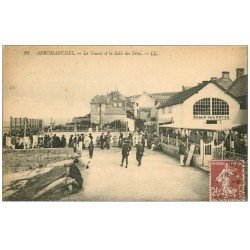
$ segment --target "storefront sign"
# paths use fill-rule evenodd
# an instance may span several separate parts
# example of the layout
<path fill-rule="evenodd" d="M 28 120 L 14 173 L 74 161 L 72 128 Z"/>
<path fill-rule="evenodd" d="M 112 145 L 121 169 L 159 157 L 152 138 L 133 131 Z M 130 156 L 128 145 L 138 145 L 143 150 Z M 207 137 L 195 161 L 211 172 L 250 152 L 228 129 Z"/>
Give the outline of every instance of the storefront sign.
<path fill-rule="evenodd" d="M 194 115 L 193 117 L 194 119 L 198 119 L 213 120 L 229 120 L 229 115 Z"/>

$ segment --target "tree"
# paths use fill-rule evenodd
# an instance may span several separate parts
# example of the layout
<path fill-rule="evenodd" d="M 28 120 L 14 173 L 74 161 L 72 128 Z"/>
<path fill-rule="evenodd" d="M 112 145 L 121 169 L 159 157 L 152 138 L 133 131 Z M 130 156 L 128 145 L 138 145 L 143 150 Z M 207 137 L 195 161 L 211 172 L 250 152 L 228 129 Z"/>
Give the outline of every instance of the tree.
<path fill-rule="evenodd" d="M 134 113 L 131 111 L 130 110 L 126 110 L 127 118 L 135 119 L 134 118 Z"/>
<path fill-rule="evenodd" d="M 142 119 L 135 119 L 135 127 L 140 129 L 140 130 L 144 129 L 144 122 L 146 122 Z"/>

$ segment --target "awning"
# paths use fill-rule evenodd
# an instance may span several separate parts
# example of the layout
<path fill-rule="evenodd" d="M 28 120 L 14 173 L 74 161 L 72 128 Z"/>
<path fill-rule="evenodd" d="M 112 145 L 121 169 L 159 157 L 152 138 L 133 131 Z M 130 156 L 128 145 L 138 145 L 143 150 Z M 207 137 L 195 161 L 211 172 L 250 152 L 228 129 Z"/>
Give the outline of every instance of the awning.
<path fill-rule="evenodd" d="M 159 119 L 159 124 L 172 124 L 173 122 L 173 117 L 169 117 L 167 118 L 163 118 Z"/>
<path fill-rule="evenodd" d="M 238 126 L 240 125 L 238 124 L 225 125 L 221 124 L 204 124 L 193 126 L 195 125 L 187 124 L 162 124 L 164 125 L 159 125 L 159 127 L 168 128 L 188 129 L 197 130 L 215 131 L 219 131 L 232 130 L 233 127 Z"/>

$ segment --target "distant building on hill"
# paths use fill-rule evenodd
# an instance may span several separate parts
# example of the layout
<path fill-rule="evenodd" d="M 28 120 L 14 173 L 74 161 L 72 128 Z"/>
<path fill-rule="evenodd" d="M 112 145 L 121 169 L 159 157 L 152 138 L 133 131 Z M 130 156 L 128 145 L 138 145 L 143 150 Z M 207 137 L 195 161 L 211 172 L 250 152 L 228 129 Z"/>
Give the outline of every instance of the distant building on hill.
<path fill-rule="evenodd" d="M 91 106 L 91 111 L 90 115 L 91 123 L 102 125 L 113 122 L 114 121 L 119 120 L 123 122 L 127 117 L 127 112 L 132 112 L 133 111 L 133 107 L 130 101 L 123 95 L 117 90 L 118 91 L 113 91 L 109 93 L 106 94 L 108 95 L 98 95 L 93 98 L 92 99 L 90 104 Z"/>

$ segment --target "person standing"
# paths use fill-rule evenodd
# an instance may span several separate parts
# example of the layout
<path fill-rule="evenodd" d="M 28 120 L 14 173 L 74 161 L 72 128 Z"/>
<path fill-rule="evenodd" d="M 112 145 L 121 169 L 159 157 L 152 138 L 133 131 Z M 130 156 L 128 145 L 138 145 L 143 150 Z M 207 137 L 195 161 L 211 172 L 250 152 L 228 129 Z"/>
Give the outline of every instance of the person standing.
<path fill-rule="evenodd" d="M 180 162 L 180 166 L 184 166 L 184 157 L 186 152 L 184 143 L 182 142 L 181 141 L 179 148 Z"/>
<path fill-rule="evenodd" d="M 73 148 L 74 152 L 77 152 L 77 137 L 76 134 L 73 140 Z"/>
<path fill-rule="evenodd" d="M 128 166 L 128 160 L 129 152 L 131 149 L 131 148 L 127 140 L 125 140 L 122 147 L 122 161 L 120 166 L 122 167 L 123 165 L 124 160 L 126 160 L 126 169 Z"/>
<path fill-rule="evenodd" d="M 145 135 L 146 134 L 142 133 L 141 138 L 141 143 L 144 149 L 145 145 Z"/>
<path fill-rule="evenodd" d="M 101 149 L 104 149 L 104 143 L 105 139 L 104 134 L 103 132 L 100 137 L 101 147 Z"/>
<path fill-rule="evenodd" d="M 56 148 L 57 140 L 56 138 L 56 134 L 54 134 L 54 136 L 52 138 L 52 148 Z M 34 143 L 35 139 L 33 135 L 33 137 L 33 144 L 36 144 Z M 33 145 L 33 147 L 34 147 L 34 146 Z"/>
<path fill-rule="evenodd" d="M 73 135 L 70 135 L 69 142 L 69 147 L 73 147 Z"/>
<path fill-rule="evenodd" d="M 78 151 L 81 152 L 82 152 L 83 148 L 83 140 L 82 142 L 83 139 L 81 135 L 78 135 Z"/>
<path fill-rule="evenodd" d="M 61 140 L 61 147 L 64 148 L 66 147 L 66 140 L 65 135 L 62 135 Z"/>
<path fill-rule="evenodd" d="M 111 136 L 109 131 L 106 136 L 106 145 L 107 149 L 110 149 L 111 140 Z"/>
<path fill-rule="evenodd" d="M 89 152 L 89 156 L 92 160 L 94 148 L 93 140 L 91 140 L 88 147 Z"/>
<path fill-rule="evenodd" d="M 3 140 L 3 145 L 2 143 L 3 147 L 6 147 L 6 141 L 7 133 L 4 133 Z"/>
<path fill-rule="evenodd" d="M 138 163 L 138 166 L 142 165 L 141 164 L 142 157 L 144 152 L 144 148 L 141 142 L 139 141 L 136 147 L 136 159 Z"/>
<path fill-rule="evenodd" d="M 85 135 L 83 134 L 81 134 L 82 140 L 82 149 L 85 149 Z"/>
<path fill-rule="evenodd" d="M 124 133 L 120 132 L 119 139 L 119 147 L 122 148 L 123 140 L 123 134 Z"/>

